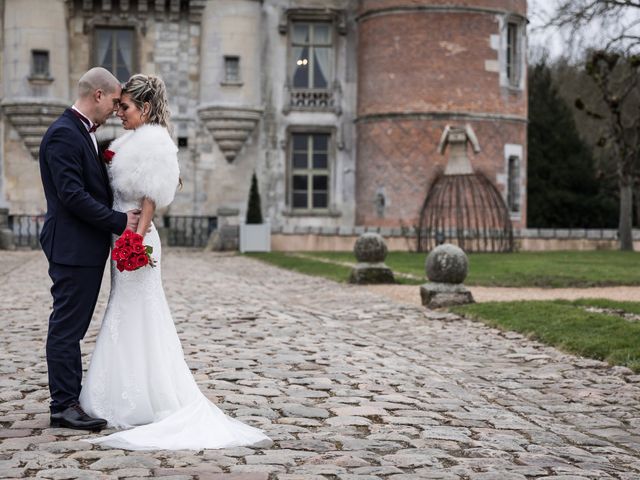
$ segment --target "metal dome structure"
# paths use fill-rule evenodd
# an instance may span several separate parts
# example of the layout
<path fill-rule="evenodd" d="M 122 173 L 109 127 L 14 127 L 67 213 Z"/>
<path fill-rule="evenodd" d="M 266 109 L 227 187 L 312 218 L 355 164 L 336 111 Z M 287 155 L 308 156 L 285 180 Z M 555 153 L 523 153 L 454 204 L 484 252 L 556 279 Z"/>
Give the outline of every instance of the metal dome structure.
<path fill-rule="evenodd" d="M 450 157 L 445 171 L 434 178 L 422 207 L 417 239 L 417 251 L 429 251 L 443 243 L 454 243 L 467 252 L 513 252 L 513 230 L 508 209 L 501 194 L 488 177 L 481 172 L 473 170 L 467 154 L 467 143 L 471 142 L 474 152 L 478 153 L 480 149 L 476 136 L 468 124 L 465 128 L 445 127 L 438 149 L 443 155 L 448 145 Z"/>

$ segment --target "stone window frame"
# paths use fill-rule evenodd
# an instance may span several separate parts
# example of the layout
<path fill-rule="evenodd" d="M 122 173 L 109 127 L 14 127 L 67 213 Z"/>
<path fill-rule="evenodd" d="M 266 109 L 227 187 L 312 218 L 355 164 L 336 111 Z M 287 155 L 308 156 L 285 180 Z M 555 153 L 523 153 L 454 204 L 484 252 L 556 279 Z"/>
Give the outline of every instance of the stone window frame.
<path fill-rule="evenodd" d="M 285 8 L 281 10 L 278 26 L 279 33 L 287 36 L 290 32 L 290 25 L 292 21 L 328 22 L 332 23 L 334 27 L 334 31 L 341 35 L 346 35 L 347 31 L 346 22 L 346 10 L 303 8 Z"/>
<path fill-rule="evenodd" d="M 335 210 L 336 179 L 335 174 L 336 170 L 337 152 L 337 129 L 333 126 L 297 125 L 295 126 L 289 126 L 286 131 L 286 160 L 285 177 L 286 181 L 285 190 L 285 200 L 286 208 L 284 212 L 284 216 L 315 216 L 336 217 L 341 215 Z M 326 171 L 328 176 L 327 186 L 328 190 L 327 197 L 327 208 L 293 208 L 293 179 L 294 171 L 292 163 L 293 157 L 293 134 L 305 134 L 309 135 L 320 134 L 325 134 L 329 136 L 328 143 L 328 162 Z M 305 170 L 312 172 L 314 168 Z"/>
<path fill-rule="evenodd" d="M 502 33 L 501 38 L 502 46 L 500 56 L 502 65 L 501 72 L 501 84 L 509 89 L 520 91 L 524 90 L 525 86 L 524 72 L 526 71 L 526 18 L 519 15 L 512 14 L 505 16 L 501 28 Z M 510 56 L 514 56 L 511 47 L 515 48 L 515 58 L 510 61 Z M 515 43 L 513 42 L 512 31 L 515 38 Z"/>
<path fill-rule="evenodd" d="M 225 86 L 242 86 L 243 84 L 242 78 L 241 57 L 240 55 L 230 55 L 225 54 L 223 57 L 223 79 L 220 83 L 220 85 Z M 237 60 L 237 78 L 233 79 L 229 77 L 229 71 L 228 66 L 233 60 Z"/>
<path fill-rule="evenodd" d="M 512 220 L 521 220 L 524 188 L 523 181 L 523 149 L 522 145 L 516 144 L 506 144 L 504 148 L 505 169 L 504 170 L 504 198 Z M 515 179 L 512 174 L 512 161 L 517 161 L 517 174 Z"/>
<path fill-rule="evenodd" d="M 288 37 L 287 70 L 287 81 L 289 86 L 292 91 L 304 90 L 315 91 L 327 91 L 332 90 L 336 79 L 336 66 L 337 60 L 335 27 L 332 22 L 314 19 L 312 20 L 305 20 L 296 18 L 290 22 L 290 29 Z M 330 28 L 329 43 L 330 57 L 328 63 L 328 75 L 326 87 L 310 87 L 306 86 L 302 87 L 296 87 L 293 83 L 293 76 L 296 70 L 294 63 L 295 59 L 293 54 L 295 48 L 293 30 L 296 25 L 307 25 L 312 28 L 317 25 L 326 25 Z M 314 63 L 310 57 L 309 68 L 309 73 L 310 83 L 313 83 Z M 318 44 L 314 43 L 312 38 L 309 45 L 310 54 Z"/>
<path fill-rule="evenodd" d="M 132 21 L 120 21 L 116 22 L 110 21 L 108 22 L 87 22 L 86 29 L 90 32 L 89 36 L 90 42 L 90 52 L 91 64 L 97 66 L 101 64 L 97 54 L 98 41 L 97 37 L 99 29 L 112 30 L 131 30 L 133 34 L 132 39 L 132 50 L 131 54 L 132 58 L 131 75 L 139 71 L 140 59 L 139 61 L 140 43 L 140 36 L 146 35 L 146 27 L 138 22 Z M 112 72 L 115 76 L 116 74 Z"/>
<path fill-rule="evenodd" d="M 50 51 L 46 49 L 31 49 L 31 69 L 29 79 L 31 81 L 41 81 L 50 82 L 54 80 L 51 76 L 51 60 Z M 46 69 L 42 71 L 37 71 L 37 61 L 36 57 L 39 55 L 43 55 L 43 58 L 46 58 Z"/>
<path fill-rule="evenodd" d="M 303 8 L 282 8 L 278 28 L 280 34 L 287 36 L 286 57 L 285 88 L 286 92 L 283 113 L 287 114 L 292 110 L 333 112 L 340 116 L 341 112 L 341 87 L 338 78 L 338 59 L 339 35 L 343 36 L 347 34 L 346 10 Z M 294 88 L 292 84 L 293 63 L 292 29 L 294 24 L 298 22 L 309 23 L 327 23 L 331 25 L 331 43 L 332 47 L 331 64 L 331 77 L 328 82 L 327 88 L 321 89 L 310 89 Z"/>
<path fill-rule="evenodd" d="M 507 164 L 507 203 L 510 213 L 520 213 L 520 188 L 519 184 L 520 176 L 520 157 L 512 155 L 508 157 Z"/>

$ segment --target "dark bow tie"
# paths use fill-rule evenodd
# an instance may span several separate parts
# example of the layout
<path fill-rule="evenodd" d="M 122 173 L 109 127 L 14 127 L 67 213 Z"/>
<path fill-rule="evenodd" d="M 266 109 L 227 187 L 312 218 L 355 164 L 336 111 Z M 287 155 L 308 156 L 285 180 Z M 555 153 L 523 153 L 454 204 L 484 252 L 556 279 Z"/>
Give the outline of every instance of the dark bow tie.
<path fill-rule="evenodd" d="M 74 109 L 71 109 L 71 112 L 85 124 L 89 129 L 89 133 L 91 133 L 95 132 L 100 125 L 99 124 L 95 124 L 91 125 L 92 123 L 91 121 L 78 111 Z"/>

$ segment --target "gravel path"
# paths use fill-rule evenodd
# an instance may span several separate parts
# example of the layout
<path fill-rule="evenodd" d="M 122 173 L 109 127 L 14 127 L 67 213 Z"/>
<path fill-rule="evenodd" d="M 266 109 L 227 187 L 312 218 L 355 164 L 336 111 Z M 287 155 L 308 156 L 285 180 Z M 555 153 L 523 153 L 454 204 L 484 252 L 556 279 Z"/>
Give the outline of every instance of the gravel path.
<path fill-rule="evenodd" d="M 492 287 L 468 287 L 477 302 L 501 301 L 534 300 L 549 300 L 560 299 L 573 300 L 583 298 L 604 298 L 621 301 L 640 301 L 640 287 L 635 286 L 619 287 L 581 288 L 546 289 L 540 288 L 514 288 Z M 399 302 L 417 305 L 421 305 L 419 286 L 415 285 L 372 285 L 363 287 L 374 293 Z"/>

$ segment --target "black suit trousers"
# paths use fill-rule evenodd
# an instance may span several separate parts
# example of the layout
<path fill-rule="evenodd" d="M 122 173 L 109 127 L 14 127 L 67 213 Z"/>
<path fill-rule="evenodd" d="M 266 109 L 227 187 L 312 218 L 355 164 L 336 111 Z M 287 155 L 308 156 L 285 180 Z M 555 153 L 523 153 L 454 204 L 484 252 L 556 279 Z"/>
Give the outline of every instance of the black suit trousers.
<path fill-rule="evenodd" d="M 65 265 L 49 262 L 49 275 L 54 283 L 51 289 L 53 300 L 53 310 L 50 316 L 46 349 L 49 385 L 51 398 L 51 413 L 59 412 L 78 402 L 82 378 L 82 364 L 80 342 L 84 337 L 89 326 L 98 297 L 105 267 L 86 267 Z"/>

